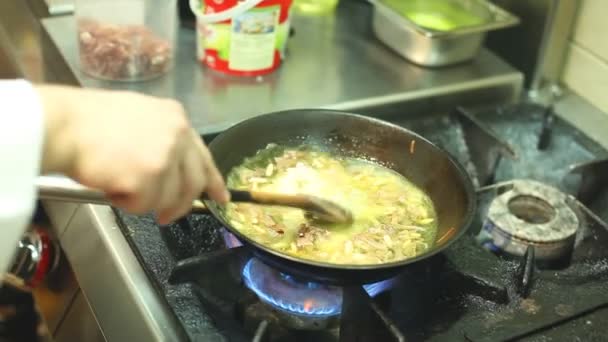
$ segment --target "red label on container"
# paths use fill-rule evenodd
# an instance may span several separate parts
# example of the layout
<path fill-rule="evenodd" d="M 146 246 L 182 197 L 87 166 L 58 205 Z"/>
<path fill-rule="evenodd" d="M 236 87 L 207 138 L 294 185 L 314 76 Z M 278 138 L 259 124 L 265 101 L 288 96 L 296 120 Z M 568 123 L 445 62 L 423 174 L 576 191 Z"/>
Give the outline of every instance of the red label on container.
<path fill-rule="evenodd" d="M 238 1 L 236 0 L 203 0 L 205 5 L 205 13 L 207 14 L 221 12 L 229 9 L 237 5 Z M 259 4 L 255 7 L 281 6 L 280 7 L 279 23 L 283 23 L 287 20 L 289 13 L 289 9 L 292 3 L 292 0 L 264 0 Z M 227 23 L 231 20 L 227 20 L 222 23 Z"/>

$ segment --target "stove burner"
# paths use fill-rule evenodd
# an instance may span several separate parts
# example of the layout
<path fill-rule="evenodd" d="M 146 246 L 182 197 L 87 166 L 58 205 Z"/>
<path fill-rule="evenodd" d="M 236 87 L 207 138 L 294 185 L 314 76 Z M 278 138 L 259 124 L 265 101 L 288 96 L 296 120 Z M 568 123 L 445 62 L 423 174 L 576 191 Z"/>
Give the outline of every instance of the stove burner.
<path fill-rule="evenodd" d="M 397 277 L 371 284 L 368 284 L 363 286 L 369 296 L 374 297 L 392 288 L 395 284 Z M 224 229 L 223 233 L 223 237 L 227 247 L 234 248 L 242 246 L 242 243 L 231 233 Z M 316 284 L 309 286 L 318 286 L 317 284 L 311 282 L 308 284 Z M 286 275 L 281 275 L 284 277 L 290 277 L 292 276 Z M 242 272 L 245 273 L 245 268 Z"/>
<path fill-rule="evenodd" d="M 556 212 L 554 207 L 543 199 L 529 195 L 517 195 L 519 196 L 512 197 L 507 204 L 508 209 L 511 214 L 523 221 L 530 224 L 544 224 L 549 222 L 555 218 Z"/>
<path fill-rule="evenodd" d="M 342 307 L 342 288 L 299 279 L 290 275 L 277 271 L 256 258 L 251 258 L 244 267 L 242 274 L 246 286 L 250 289 L 264 302 L 287 313 L 312 317 L 327 317 L 340 315 Z M 390 289 L 395 285 L 397 277 L 375 283 L 362 286 L 370 297 L 374 297 Z"/>
<path fill-rule="evenodd" d="M 534 247 L 536 259 L 542 261 L 555 260 L 568 256 L 573 247 L 576 233 L 579 226 L 579 219 L 574 211 L 567 203 L 567 196 L 559 190 L 539 182 L 528 180 L 513 180 L 511 189 L 497 196 L 491 203 L 483 230 L 486 235 L 485 246 L 495 251 L 504 251 L 511 255 L 522 256 L 526 253 L 528 246 Z"/>
<path fill-rule="evenodd" d="M 243 278 L 247 287 L 251 289 L 261 300 L 279 309 L 293 314 L 318 317 L 327 317 L 337 315 L 341 312 L 342 292 L 340 288 L 306 281 L 301 281 L 291 276 L 282 273 L 268 266 L 255 257 L 248 261 L 243 270 Z"/>

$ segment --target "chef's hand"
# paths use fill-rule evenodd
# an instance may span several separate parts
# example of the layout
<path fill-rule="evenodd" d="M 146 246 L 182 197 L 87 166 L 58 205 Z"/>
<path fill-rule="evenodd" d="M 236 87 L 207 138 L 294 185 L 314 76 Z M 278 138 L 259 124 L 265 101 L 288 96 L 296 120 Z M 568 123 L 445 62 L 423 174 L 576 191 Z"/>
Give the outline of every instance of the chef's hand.
<path fill-rule="evenodd" d="M 159 223 L 166 224 L 184 215 L 190 210 L 192 201 L 205 191 L 212 199 L 224 204 L 229 198 L 222 176 L 217 169 L 210 153 L 198 135 L 189 124 L 182 106 L 176 101 L 150 97 L 134 93 L 83 89 L 53 86 L 38 86 L 38 90 L 41 97 L 45 115 L 45 143 L 42 165 L 42 172 L 63 173 L 84 185 L 102 190 L 107 193 L 114 205 L 137 215 L 152 210 L 156 211 Z"/>

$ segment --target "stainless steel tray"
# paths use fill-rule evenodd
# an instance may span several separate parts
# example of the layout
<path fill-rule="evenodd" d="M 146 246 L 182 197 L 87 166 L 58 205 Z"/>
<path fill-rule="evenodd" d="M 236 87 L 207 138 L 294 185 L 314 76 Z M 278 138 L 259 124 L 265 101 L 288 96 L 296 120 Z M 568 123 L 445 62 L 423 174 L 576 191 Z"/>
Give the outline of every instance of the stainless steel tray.
<path fill-rule="evenodd" d="M 486 1 L 480 0 L 444 0 L 451 2 L 484 19 L 484 24 L 472 26 L 464 26 L 451 30 L 441 31 L 422 27 L 406 17 L 401 15 L 394 10 L 378 0 L 369 0 L 374 5 L 373 28 L 376 35 L 381 41 L 406 59 L 418 65 L 434 67 L 450 65 L 463 62 L 474 58 L 479 50 L 488 31 L 509 27 L 519 24 L 519 19 L 510 13 Z M 423 0 L 402 0 L 406 1 L 425 1 Z"/>

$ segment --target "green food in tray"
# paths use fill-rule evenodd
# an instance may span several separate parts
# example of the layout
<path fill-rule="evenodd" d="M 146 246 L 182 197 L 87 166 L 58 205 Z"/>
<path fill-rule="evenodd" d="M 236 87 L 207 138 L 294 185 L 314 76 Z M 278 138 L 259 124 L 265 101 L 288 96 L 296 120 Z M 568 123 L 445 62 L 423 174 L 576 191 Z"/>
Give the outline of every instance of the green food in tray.
<path fill-rule="evenodd" d="M 439 31 L 448 31 L 470 26 L 475 26 L 487 23 L 487 19 L 469 11 L 455 2 L 442 0 L 415 0 L 411 1 L 401 0 L 382 0 L 382 3 L 395 11 L 402 16 L 407 18 L 416 24 L 422 27 Z"/>

